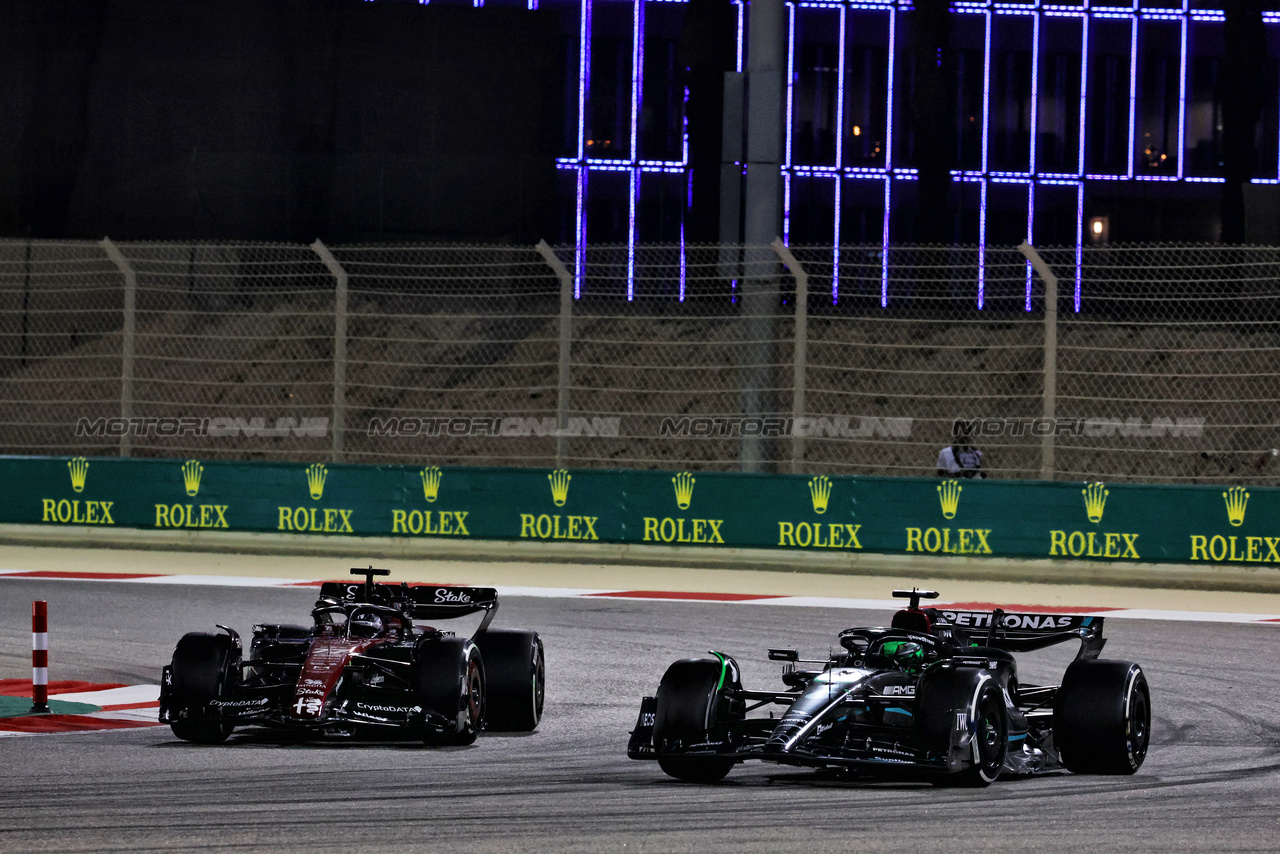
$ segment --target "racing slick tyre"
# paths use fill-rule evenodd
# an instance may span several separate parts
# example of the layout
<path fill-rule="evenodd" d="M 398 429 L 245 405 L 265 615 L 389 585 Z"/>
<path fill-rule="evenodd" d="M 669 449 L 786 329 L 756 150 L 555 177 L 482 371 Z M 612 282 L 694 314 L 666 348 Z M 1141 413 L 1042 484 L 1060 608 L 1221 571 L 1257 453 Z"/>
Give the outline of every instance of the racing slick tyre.
<path fill-rule="evenodd" d="M 231 679 L 232 638 L 225 634 L 203 633 L 188 633 L 181 638 L 174 652 L 171 668 L 172 685 L 171 689 L 172 707 L 176 710 L 199 711 L 208 703 L 227 692 Z M 233 725 L 225 722 L 185 718 L 172 721 L 171 726 L 174 735 L 183 740 L 201 744 L 217 744 L 227 740 L 233 729 Z"/>
<path fill-rule="evenodd" d="M 1136 663 L 1111 660 L 1084 660 L 1073 662 L 1067 669 L 1054 703 L 1054 742 L 1064 766 L 1074 773 L 1109 774 L 1134 774 L 1144 762 L 1150 739 L 1150 701 L 1149 688 L 1141 667 Z"/>
<path fill-rule="evenodd" d="M 474 638 L 484 660 L 486 684 L 486 729 L 493 731 L 529 732 L 537 727 L 543 712 L 545 685 L 545 667 L 542 642 L 536 632 L 504 629 L 489 629 Z"/>
<path fill-rule="evenodd" d="M 720 715 L 724 666 L 721 661 L 709 659 L 684 659 L 671 664 L 662 678 L 656 696 L 656 708 L 653 733 L 653 742 L 658 754 L 710 741 Z M 680 780 L 706 783 L 719 781 L 727 775 L 735 763 L 732 759 L 703 756 L 684 757 L 659 755 L 658 763 L 667 775 Z"/>
<path fill-rule="evenodd" d="M 917 690 L 915 716 L 918 735 L 928 754 L 946 759 L 951 753 L 953 731 L 959 713 L 964 712 L 972 736 L 970 764 L 962 770 L 931 779 L 934 785 L 960 787 L 986 787 L 996 780 L 1002 769 L 1008 746 L 1008 719 L 1003 693 L 994 677 L 981 669 L 939 667 L 927 670 Z"/>
<path fill-rule="evenodd" d="M 456 722 L 456 728 L 443 732 L 429 732 L 424 735 L 424 743 L 436 745 L 469 745 L 474 743 L 484 723 L 486 704 L 485 670 L 480 651 L 471 641 L 459 638 L 435 638 L 418 645 L 411 671 L 411 682 L 416 701 L 426 710 Z"/>

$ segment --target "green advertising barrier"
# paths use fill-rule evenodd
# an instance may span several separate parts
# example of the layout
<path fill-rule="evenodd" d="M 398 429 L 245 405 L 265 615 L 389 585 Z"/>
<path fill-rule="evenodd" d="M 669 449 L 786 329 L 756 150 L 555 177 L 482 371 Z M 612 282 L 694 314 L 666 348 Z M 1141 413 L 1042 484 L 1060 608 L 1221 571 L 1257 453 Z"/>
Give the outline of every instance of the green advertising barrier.
<path fill-rule="evenodd" d="M 1154 485 L 633 471 L 460 468 L 85 458 L 0 458 L 0 523 L 309 534 L 671 544 L 904 554 L 943 554 L 1126 561 L 1280 565 L 1280 490 L 1260 487 Z"/>

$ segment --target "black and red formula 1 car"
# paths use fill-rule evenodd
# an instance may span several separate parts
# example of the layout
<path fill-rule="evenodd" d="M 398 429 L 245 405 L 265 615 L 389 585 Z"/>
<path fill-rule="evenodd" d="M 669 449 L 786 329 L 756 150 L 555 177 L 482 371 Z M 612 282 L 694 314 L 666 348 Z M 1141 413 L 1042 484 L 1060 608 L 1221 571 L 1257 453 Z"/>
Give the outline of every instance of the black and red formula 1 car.
<path fill-rule="evenodd" d="M 714 782 L 724 777 L 736 763 L 747 759 L 864 774 L 912 774 L 942 785 L 987 786 L 1002 773 L 1025 776 L 1063 768 L 1077 773 L 1132 774 L 1143 764 L 1150 738 L 1150 694 L 1142 668 L 1134 662 L 1097 659 L 1104 644 L 1101 617 L 950 610 L 919 607 L 920 598 L 937 598 L 937 592 L 912 589 L 893 594 L 910 600 L 909 607 L 896 613 L 889 627 L 850 628 L 839 633 L 840 651 L 820 660 L 801 660 L 795 649 L 770 649 L 769 658 L 786 662 L 782 690 L 746 690 L 736 661 L 715 651 L 712 658 L 678 660 L 667 669 L 654 697 L 644 697 L 627 752 L 632 759 L 656 759 L 667 775 L 687 781 Z M 1020 682 L 1014 655 L 1070 641 L 1080 644 L 1059 685 L 1034 685 Z M 769 706 L 782 706 L 781 715 L 759 716 Z"/>
<path fill-rule="evenodd" d="M 400 731 L 431 744 L 471 744 L 481 730 L 530 731 L 536 728 L 543 712 L 544 674 L 543 644 L 535 631 L 489 628 L 499 603 L 493 588 L 394 585 L 373 582 L 390 571 L 371 568 L 350 570 L 366 577 L 363 583 L 325 582 L 311 613 L 312 625 L 261 624 L 254 627 L 248 659 L 243 660 L 241 639 L 234 630 L 220 625 L 221 633 L 188 633 L 178 642 L 171 664 L 163 668 L 159 717 L 181 739 L 201 743 L 222 743 L 237 726 L 264 726 L 304 732 L 352 734 Z M 469 639 L 412 621 L 461 617 L 484 611 L 477 631 Z"/>

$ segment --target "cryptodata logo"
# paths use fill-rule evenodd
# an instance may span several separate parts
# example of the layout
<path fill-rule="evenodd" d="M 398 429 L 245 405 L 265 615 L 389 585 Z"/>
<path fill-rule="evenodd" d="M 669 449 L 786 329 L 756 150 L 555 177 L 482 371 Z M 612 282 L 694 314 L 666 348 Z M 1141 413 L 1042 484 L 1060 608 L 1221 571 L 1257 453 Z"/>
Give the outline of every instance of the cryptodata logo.
<path fill-rule="evenodd" d="M 71 483 L 73 491 L 77 493 L 83 492 L 86 482 L 88 469 L 90 464 L 85 457 L 75 457 L 68 461 Z"/>
<path fill-rule="evenodd" d="M 181 467 L 185 492 L 190 497 L 196 497 L 198 494 L 204 469 L 198 460 L 188 460 Z"/>
<path fill-rule="evenodd" d="M 433 503 L 437 500 L 442 479 L 442 472 L 440 468 L 435 466 L 431 466 L 425 468 L 420 472 L 425 500 L 429 503 Z"/>
<path fill-rule="evenodd" d="M 958 480 L 950 479 L 942 482 L 937 488 L 943 517 L 947 519 L 953 519 L 956 515 L 962 487 Z"/>
<path fill-rule="evenodd" d="M 691 504 L 693 491 L 696 480 L 692 474 L 688 471 L 679 473 L 671 479 L 674 486 L 675 495 L 678 508 L 682 510 L 688 509 Z"/>
<path fill-rule="evenodd" d="M 832 489 L 832 482 L 826 475 L 813 478 L 808 482 L 808 486 L 812 501 L 813 511 L 818 515 L 826 514 Z"/>
<path fill-rule="evenodd" d="M 1233 526 L 1238 527 L 1242 525 L 1244 521 L 1249 494 L 1244 487 L 1237 486 L 1230 488 L 1222 494 L 1226 505 L 1229 522 Z"/>
<path fill-rule="evenodd" d="M 571 479 L 570 473 L 564 469 L 555 469 L 548 476 L 550 483 L 553 503 L 558 507 L 563 507 L 566 503 Z"/>
<path fill-rule="evenodd" d="M 1109 491 L 1101 481 L 1086 485 L 1082 492 L 1084 498 L 1087 516 L 1090 522 L 1095 523 L 1100 522 L 1103 516 Z"/>

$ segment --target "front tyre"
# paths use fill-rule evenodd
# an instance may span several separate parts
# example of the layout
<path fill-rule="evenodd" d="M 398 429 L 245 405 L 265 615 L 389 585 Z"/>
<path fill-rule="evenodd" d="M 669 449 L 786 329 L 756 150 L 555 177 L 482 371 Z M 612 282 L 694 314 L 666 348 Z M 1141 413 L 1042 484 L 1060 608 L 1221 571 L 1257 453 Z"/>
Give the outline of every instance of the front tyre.
<path fill-rule="evenodd" d="M 484 723 L 486 704 L 486 687 L 484 666 L 480 651 L 471 641 L 454 638 L 432 639 L 416 649 L 411 675 L 415 699 L 427 711 L 454 723 L 443 732 L 433 731 L 424 735 L 425 743 L 435 745 L 469 745 L 474 743 Z"/>
<path fill-rule="evenodd" d="M 171 664 L 172 691 L 172 707 L 179 717 L 170 723 L 174 735 L 183 740 L 201 744 L 216 744 L 226 741 L 233 730 L 233 724 L 199 719 L 209 702 L 227 693 L 231 681 L 232 637 L 222 634 L 192 632 L 184 635 L 176 647 Z"/>
<path fill-rule="evenodd" d="M 1086 660 L 1074 662 L 1068 667 L 1054 704 L 1054 742 L 1064 766 L 1074 773 L 1119 775 L 1136 773 L 1144 761 L 1150 742 L 1150 697 L 1148 685 L 1141 667 L 1137 663 L 1109 660 Z"/>
<path fill-rule="evenodd" d="M 542 642 L 536 632 L 519 630 L 489 629 L 474 638 L 484 658 L 487 695 L 486 728 L 492 731 L 525 732 L 533 731 L 538 725 L 543 713 L 545 693 L 545 665 Z"/>
<path fill-rule="evenodd" d="M 927 670 L 916 692 L 916 722 L 919 737 L 930 755 L 947 765 L 950 773 L 933 778 L 934 785 L 958 787 L 985 787 L 995 781 L 1002 770 L 1008 747 L 1008 715 L 1003 693 L 993 674 L 979 669 L 944 667 Z M 956 728 L 961 721 L 964 725 L 963 732 Z"/>
<path fill-rule="evenodd" d="M 683 781 L 707 783 L 719 781 L 727 775 L 734 764 L 734 760 L 712 756 L 662 756 L 670 751 L 685 750 L 695 745 L 704 745 L 714 740 L 713 733 L 719 720 L 727 662 L 709 659 L 686 659 L 673 663 L 664 674 L 657 691 L 653 743 L 659 755 L 659 766 L 669 776 Z"/>

